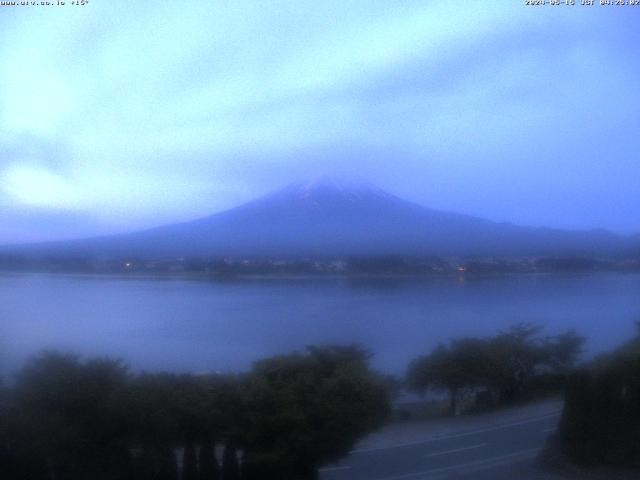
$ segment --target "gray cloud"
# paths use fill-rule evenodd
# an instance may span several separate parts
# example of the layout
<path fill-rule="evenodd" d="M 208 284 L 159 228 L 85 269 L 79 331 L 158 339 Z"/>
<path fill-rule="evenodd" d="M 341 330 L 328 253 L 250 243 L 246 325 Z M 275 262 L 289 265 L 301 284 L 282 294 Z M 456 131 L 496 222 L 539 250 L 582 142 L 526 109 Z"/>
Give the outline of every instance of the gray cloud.
<path fill-rule="evenodd" d="M 30 132 L 23 132 L 21 133 L 0 135 L 0 169 L 16 162 L 25 163 L 44 166 L 58 172 L 64 172 L 69 166 L 70 153 L 66 144 L 62 139 L 52 140 Z"/>
<path fill-rule="evenodd" d="M 640 39 L 632 16 L 614 9 L 531 10 L 515 4 L 488 7 L 417 2 L 296 2 L 295 6 L 249 2 L 208 2 L 180 10 L 171 5 L 148 9 L 136 4 L 135 15 L 123 16 L 124 2 L 113 1 L 88 8 L 81 20 L 58 9 L 47 16 L 33 9 L 20 17 L 4 18 L 0 36 L 0 132 L 0 177 L 10 171 L 11 195 L 0 184 L 0 204 L 14 213 L 29 205 L 50 211 L 26 216 L 33 220 L 21 222 L 19 215 L 5 216 L 0 241 L 50 235 L 52 239 L 66 232 L 48 226 L 68 220 L 67 231 L 109 230 L 118 231 L 191 218 L 224 209 L 290 182 L 323 174 L 357 177 L 429 206 L 519 223 L 573 227 L 604 227 L 624 231 L 640 230 L 636 214 L 639 142 L 633 128 L 640 104 L 640 91 L 632 88 L 640 72 L 640 63 L 633 48 Z M 32 41 L 7 47 L 17 31 L 33 31 Z M 78 43 L 91 41 L 92 49 L 73 48 Z"/>

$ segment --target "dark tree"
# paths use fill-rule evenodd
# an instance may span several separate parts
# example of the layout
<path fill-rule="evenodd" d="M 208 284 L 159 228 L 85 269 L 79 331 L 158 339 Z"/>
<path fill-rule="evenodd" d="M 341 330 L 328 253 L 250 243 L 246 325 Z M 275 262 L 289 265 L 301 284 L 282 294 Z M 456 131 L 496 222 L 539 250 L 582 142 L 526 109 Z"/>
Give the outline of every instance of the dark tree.
<path fill-rule="evenodd" d="M 423 393 L 428 389 L 448 391 L 450 401 L 449 409 L 452 414 L 457 410 L 458 398 L 461 393 L 482 391 L 485 404 L 496 400 L 500 403 L 508 403 L 521 399 L 535 391 L 556 392 L 562 389 L 566 383 L 567 376 L 574 368 L 581 352 L 584 339 L 572 331 L 553 337 L 540 338 L 540 327 L 528 324 L 519 324 L 506 331 L 489 338 L 465 338 L 454 340 L 446 345 L 439 345 L 430 354 L 419 357 L 412 361 L 407 370 L 406 383 L 415 391 Z"/>
<path fill-rule="evenodd" d="M 500 333 L 489 340 L 489 358 L 490 366 L 488 370 L 488 383 L 497 390 L 501 403 L 510 403 L 517 400 L 536 371 L 536 367 L 546 360 L 538 336 L 542 327 L 529 324 L 517 324 L 507 331 Z"/>
<path fill-rule="evenodd" d="M 543 355 L 543 362 L 556 373 L 561 374 L 565 374 L 570 372 L 574 369 L 579 358 L 582 353 L 585 338 L 574 331 L 570 330 L 555 337 L 549 337 L 544 340 L 541 346 Z"/>
<path fill-rule="evenodd" d="M 183 463 L 181 480 L 198 480 L 198 464 L 195 445 L 190 441 L 185 444 L 183 459 Z"/>
<path fill-rule="evenodd" d="M 407 382 L 416 391 L 423 392 L 429 388 L 448 391 L 449 396 L 449 412 L 454 415 L 457 411 L 457 404 L 460 392 L 466 389 L 480 386 L 486 381 L 487 371 L 489 367 L 488 342 L 482 339 L 465 338 L 452 341 L 449 345 L 439 345 L 431 354 L 417 358 L 410 365 L 407 372 Z"/>
<path fill-rule="evenodd" d="M 236 447 L 232 443 L 227 443 L 224 448 L 223 455 L 223 464 L 222 468 L 223 472 L 223 480 L 240 480 L 240 467 L 238 462 L 237 451 Z"/>
<path fill-rule="evenodd" d="M 30 361 L 19 374 L 12 392 L 0 391 L 0 474 L 9 480 L 190 480 L 288 479 L 297 480 L 316 478 L 318 466 L 346 454 L 358 438 L 379 425 L 388 411 L 389 397 L 385 380 L 368 369 L 368 354 L 355 347 L 310 348 L 306 353 L 277 356 L 257 363 L 249 374 L 236 376 L 153 374 L 130 375 L 121 362 L 104 359 L 82 360 L 69 354 L 45 353 Z M 214 437 L 224 444 L 223 464 L 219 469 L 215 456 Z M 179 451 L 184 451 L 181 472 L 178 460 Z"/>
<path fill-rule="evenodd" d="M 558 433 L 558 440 L 562 450 L 575 462 L 589 464 L 609 464 L 621 466 L 640 467 L 640 331 L 638 336 L 610 354 L 602 356 L 596 360 L 587 368 L 571 376 L 570 382 L 565 401 L 565 406 Z"/>
<path fill-rule="evenodd" d="M 309 348 L 306 353 L 277 356 L 256 363 L 249 382 L 247 411 L 250 416 L 250 425 L 247 437 L 247 469 L 252 478 L 272 479 L 285 478 L 296 480 L 316 478 L 318 465 L 337 460 L 352 449 L 357 439 L 379 426 L 389 411 L 389 397 L 385 382 L 368 368 L 369 354 L 356 347 L 328 347 Z"/>
<path fill-rule="evenodd" d="M 130 430 L 127 413 L 122 402 L 123 394 L 129 380 L 127 369 L 118 361 L 99 359 L 82 362 L 76 357 L 49 352 L 32 359 L 18 375 L 15 387 L 15 398 L 17 413 L 23 431 L 30 437 L 32 454 L 44 457 L 52 475 L 60 479 L 127 479 L 130 474 L 130 461 L 127 441 Z"/>
<path fill-rule="evenodd" d="M 157 472 L 153 477 L 154 479 L 161 480 L 179 480 L 176 455 L 175 450 L 166 444 L 164 445 L 159 445 L 157 448 L 158 457 Z"/>
<path fill-rule="evenodd" d="M 215 457 L 215 449 L 214 442 L 206 440 L 202 442 L 198 455 L 199 471 L 199 480 L 220 480 L 220 474 L 217 460 Z"/>

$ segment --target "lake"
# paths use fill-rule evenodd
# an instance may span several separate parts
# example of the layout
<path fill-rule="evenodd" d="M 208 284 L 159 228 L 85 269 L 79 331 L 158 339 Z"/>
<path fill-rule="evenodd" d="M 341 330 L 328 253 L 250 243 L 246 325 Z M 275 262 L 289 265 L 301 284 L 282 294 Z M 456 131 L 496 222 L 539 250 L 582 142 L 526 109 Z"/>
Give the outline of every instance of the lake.
<path fill-rule="evenodd" d="M 128 278 L 66 275 L 2 274 L 0 278 L 0 367 L 5 374 L 19 366 L 26 357 L 48 347 L 83 354 L 123 357 L 134 369 L 205 372 L 244 370 L 257 358 L 323 343 L 359 343 L 374 352 L 373 365 L 386 372 L 402 374 L 409 360 L 439 343 L 461 335 L 488 335 L 522 321 L 540 323 L 550 335 L 571 328 L 588 337 L 588 354 L 608 349 L 630 337 L 635 331 L 634 320 L 640 319 L 640 275 L 607 274 L 546 276 L 538 275 L 477 278 L 399 279 L 372 280 L 356 279 L 271 279 L 226 281 L 178 278 Z"/>

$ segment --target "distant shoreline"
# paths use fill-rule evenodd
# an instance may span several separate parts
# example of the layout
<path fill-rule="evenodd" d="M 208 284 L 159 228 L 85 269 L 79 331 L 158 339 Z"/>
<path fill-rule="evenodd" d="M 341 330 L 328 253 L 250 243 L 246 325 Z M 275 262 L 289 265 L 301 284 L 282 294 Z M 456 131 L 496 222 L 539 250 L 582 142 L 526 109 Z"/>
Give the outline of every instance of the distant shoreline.
<path fill-rule="evenodd" d="M 242 274 L 226 275 L 197 272 L 174 272 L 142 273 L 132 272 L 128 273 L 118 272 L 80 272 L 60 271 L 56 272 L 46 271 L 0 270 L 0 276 L 37 276 L 60 277 L 103 278 L 142 280 L 208 280 L 225 282 L 226 281 L 299 281 L 322 280 L 332 281 L 339 280 L 371 280 L 375 281 L 394 280 L 406 281 L 447 279 L 452 280 L 466 280 L 515 277 L 513 278 L 539 277 L 586 276 L 606 274 L 631 275 L 640 274 L 638 270 L 604 270 L 582 271 L 532 272 L 469 273 L 413 274 L 302 274 Z"/>

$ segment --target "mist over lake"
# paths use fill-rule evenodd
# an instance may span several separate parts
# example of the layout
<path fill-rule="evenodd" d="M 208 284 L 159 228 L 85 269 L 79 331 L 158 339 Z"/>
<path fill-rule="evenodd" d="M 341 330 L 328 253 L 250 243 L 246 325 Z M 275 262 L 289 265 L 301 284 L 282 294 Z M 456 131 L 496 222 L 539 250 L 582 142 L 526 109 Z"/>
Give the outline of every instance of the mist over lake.
<path fill-rule="evenodd" d="M 205 372 L 244 370 L 261 357 L 324 343 L 359 343 L 374 352 L 373 365 L 384 372 L 401 374 L 412 357 L 430 350 L 436 344 L 458 336 L 491 335 L 518 322 L 531 322 L 542 325 L 549 335 L 572 328 L 587 337 L 587 355 L 612 348 L 634 332 L 634 321 L 640 318 L 640 275 L 613 274 L 508 276 L 477 278 L 402 279 L 272 279 L 221 281 L 179 278 L 149 278 L 67 275 L 0 275 L 0 364 L 4 374 L 19 367 L 25 358 L 43 349 L 54 348 L 84 354 L 122 357 L 135 369 Z"/>

